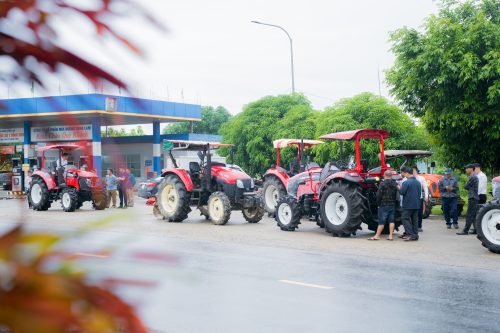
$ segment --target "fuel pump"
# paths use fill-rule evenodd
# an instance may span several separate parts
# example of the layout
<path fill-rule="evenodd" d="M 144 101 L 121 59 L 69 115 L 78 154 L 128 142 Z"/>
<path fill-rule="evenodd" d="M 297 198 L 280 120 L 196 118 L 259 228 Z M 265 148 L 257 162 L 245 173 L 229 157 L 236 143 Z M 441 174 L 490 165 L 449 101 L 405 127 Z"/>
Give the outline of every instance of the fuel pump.
<path fill-rule="evenodd" d="M 12 174 L 13 172 L 12 179 L 12 191 L 15 192 L 22 192 L 23 190 L 23 184 L 22 167 L 22 163 L 21 158 L 12 158 Z"/>

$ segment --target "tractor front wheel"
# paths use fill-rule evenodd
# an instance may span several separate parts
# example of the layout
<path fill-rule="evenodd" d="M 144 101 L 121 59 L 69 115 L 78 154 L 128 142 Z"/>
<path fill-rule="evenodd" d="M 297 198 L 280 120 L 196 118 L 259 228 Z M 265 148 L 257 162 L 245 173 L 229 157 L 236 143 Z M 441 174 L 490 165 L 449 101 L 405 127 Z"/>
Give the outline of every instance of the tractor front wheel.
<path fill-rule="evenodd" d="M 231 213 L 231 205 L 230 201 L 228 197 L 225 193 L 218 191 L 211 194 L 207 202 L 209 217 L 215 225 L 225 225 L 228 221 L 230 217 Z"/>
<path fill-rule="evenodd" d="M 369 209 L 367 205 L 366 201 L 362 195 L 358 186 L 354 184 L 340 183 L 331 183 L 323 193 L 321 199 L 321 219 L 325 225 L 326 230 L 335 236 L 344 237 L 349 237 L 358 230 L 358 228 L 364 220 L 365 215 Z"/>
<path fill-rule="evenodd" d="M 477 233 L 477 237 L 482 243 L 482 245 L 494 253 L 500 254 L 500 200 L 495 200 L 484 205 L 479 211 L 476 218 Z"/>
<path fill-rule="evenodd" d="M 278 202 L 281 198 L 287 194 L 285 186 L 277 177 L 271 176 L 264 181 L 263 186 L 263 194 L 265 206 L 265 210 L 271 215 L 273 215 L 276 213 L 276 209 Z"/>
<path fill-rule="evenodd" d="M 249 208 L 243 209 L 242 212 L 245 219 L 248 223 L 257 223 L 261 220 L 264 215 L 265 211 L 264 204 L 261 196 L 257 194 L 256 198 L 256 202 L 257 202 L 256 206 Z"/>
<path fill-rule="evenodd" d="M 187 191 L 185 184 L 175 175 L 167 175 L 160 184 L 158 190 L 157 199 L 158 207 L 165 220 L 169 222 L 181 222 L 186 219 L 191 209 L 189 205 L 191 193 Z"/>
<path fill-rule="evenodd" d="M 78 202 L 78 195 L 76 189 L 72 187 L 67 187 L 62 190 L 60 198 L 61 198 L 61 205 L 62 207 L 65 212 L 74 212 L 76 209 Z"/>
<path fill-rule="evenodd" d="M 291 196 L 287 195 L 282 197 L 278 203 L 276 211 L 275 219 L 277 223 L 281 230 L 286 231 L 295 231 L 298 227 L 300 223 L 301 214 L 299 205 L 296 199 Z"/>
<path fill-rule="evenodd" d="M 31 203 L 34 210 L 41 211 L 46 211 L 50 206 L 49 192 L 47 187 L 44 181 L 40 178 L 35 178 L 31 183 L 29 194 Z"/>

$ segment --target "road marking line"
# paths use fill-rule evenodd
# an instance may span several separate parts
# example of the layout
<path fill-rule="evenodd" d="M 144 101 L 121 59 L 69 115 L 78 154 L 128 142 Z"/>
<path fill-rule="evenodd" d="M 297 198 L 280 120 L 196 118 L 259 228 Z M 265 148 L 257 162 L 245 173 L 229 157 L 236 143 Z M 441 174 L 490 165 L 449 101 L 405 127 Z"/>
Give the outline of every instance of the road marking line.
<path fill-rule="evenodd" d="M 297 285 L 314 288 L 330 290 L 331 289 L 334 287 L 321 285 L 306 283 L 297 281 L 287 280 L 279 280 L 279 282 L 290 284 Z"/>
<path fill-rule="evenodd" d="M 75 253 L 75 255 L 80 256 L 92 257 L 101 258 L 106 258 L 110 256 L 106 255 L 103 255 L 87 253 Z"/>

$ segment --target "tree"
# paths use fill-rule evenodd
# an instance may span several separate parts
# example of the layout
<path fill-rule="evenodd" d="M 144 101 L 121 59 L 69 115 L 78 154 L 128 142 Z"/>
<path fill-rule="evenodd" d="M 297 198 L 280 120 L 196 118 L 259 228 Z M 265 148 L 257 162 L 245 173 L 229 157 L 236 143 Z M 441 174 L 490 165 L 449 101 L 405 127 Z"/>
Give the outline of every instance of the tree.
<path fill-rule="evenodd" d="M 423 32 L 404 27 L 391 34 L 392 50 L 396 56 L 395 65 L 387 72 L 387 81 L 391 88 L 391 92 L 407 111 L 420 118 L 442 153 L 444 163 L 449 166 L 458 168 L 475 160 L 491 170 L 498 170 L 500 166 L 500 90 L 500 2 L 496 0 L 470 0 L 466 1 L 450 0 L 443 1 L 438 15 L 432 15 L 426 21 Z"/>
<path fill-rule="evenodd" d="M 105 131 L 101 131 L 101 136 L 104 137 L 113 137 L 134 136 L 140 136 L 145 135 L 144 131 L 141 125 L 137 125 L 136 127 L 131 129 L 128 133 L 123 127 L 119 128 L 108 127 Z"/>
<path fill-rule="evenodd" d="M 214 134 L 218 134 L 221 127 L 224 124 L 231 118 L 231 114 L 223 107 L 219 106 L 215 108 L 211 106 L 202 106 L 201 111 L 201 121 L 193 123 L 193 133 Z M 171 124 L 163 129 L 163 134 L 176 134 L 189 133 L 189 122 L 179 122 Z"/>
<path fill-rule="evenodd" d="M 275 159 L 272 141 L 281 137 L 288 137 L 305 136 L 311 138 L 314 134 L 314 124 L 309 120 L 314 113 L 307 98 L 299 94 L 292 95 L 269 96 L 250 103 L 244 107 L 243 111 L 232 118 L 223 126 L 220 132 L 224 138 L 224 142 L 233 143 L 235 163 L 239 165 L 252 175 L 262 175 Z M 229 149 L 220 149 L 220 155 L 229 156 Z"/>
<path fill-rule="evenodd" d="M 316 117 L 316 138 L 328 133 L 365 128 L 372 128 L 388 130 L 390 134 L 389 138 L 385 140 L 385 149 L 430 149 L 430 143 L 424 129 L 415 125 L 411 118 L 397 106 L 391 103 L 386 99 L 370 93 L 362 93 L 351 98 L 344 99 L 328 108 Z M 339 143 L 330 141 L 324 144 L 316 146 L 313 151 L 316 156 L 314 160 L 318 163 L 323 164 L 332 159 L 336 160 L 339 156 Z M 361 147 L 362 158 L 367 159 L 371 167 L 378 165 L 380 148 L 377 140 L 363 140 Z M 354 143 L 345 141 L 342 153 L 346 156 L 354 154 Z"/>

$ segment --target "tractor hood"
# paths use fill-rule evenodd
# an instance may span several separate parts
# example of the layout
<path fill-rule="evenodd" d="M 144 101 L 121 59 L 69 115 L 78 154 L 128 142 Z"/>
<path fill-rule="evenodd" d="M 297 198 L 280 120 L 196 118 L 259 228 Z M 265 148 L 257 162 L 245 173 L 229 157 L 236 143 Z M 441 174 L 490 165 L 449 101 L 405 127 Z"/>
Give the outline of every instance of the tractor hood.
<path fill-rule="evenodd" d="M 237 180 L 247 180 L 251 179 L 251 177 L 245 173 L 225 166 L 221 166 L 217 165 L 218 166 L 212 166 L 212 175 L 217 178 L 219 178 L 230 184 L 235 184 Z"/>
<path fill-rule="evenodd" d="M 77 174 L 80 178 L 98 178 L 96 174 L 92 172 L 80 170 L 78 169 L 70 169 L 66 172 Z"/>

